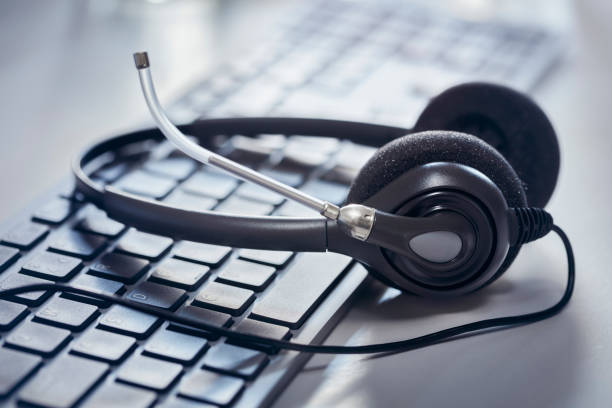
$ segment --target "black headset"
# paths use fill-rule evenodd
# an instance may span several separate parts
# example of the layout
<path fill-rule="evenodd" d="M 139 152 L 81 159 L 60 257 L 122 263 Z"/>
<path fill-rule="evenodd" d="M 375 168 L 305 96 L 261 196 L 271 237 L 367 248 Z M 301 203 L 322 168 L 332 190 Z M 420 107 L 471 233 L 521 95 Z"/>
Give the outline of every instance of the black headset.
<path fill-rule="evenodd" d="M 481 83 L 468 83 L 451 88 L 431 100 L 412 129 L 334 120 L 290 118 L 246 118 L 204 119 L 178 128 L 202 145 L 209 145 L 214 136 L 239 134 L 253 137 L 260 134 L 304 135 L 336 138 L 379 148 L 361 170 L 350 187 L 346 204 L 360 204 L 376 210 L 368 215 L 376 220 L 366 240 L 347 232 L 339 220 L 321 218 L 263 217 L 238 216 L 210 211 L 191 211 L 144 198 L 93 181 L 84 169 L 102 155 L 147 140 L 162 141 L 164 136 L 157 128 L 114 137 L 93 145 L 74 160 L 73 167 L 77 190 L 110 217 L 140 230 L 184 240 L 246 248 L 297 251 L 329 251 L 348 255 L 365 265 L 372 275 L 387 284 L 411 293 L 430 296 L 462 295 L 487 286 L 505 272 L 518 254 L 522 244 L 541 237 L 553 230 L 561 236 L 567 252 L 569 275 L 565 294 L 557 304 L 540 312 L 476 322 L 404 341 L 356 347 L 303 345 L 235 332 L 110 296 L 109 300 L 171 320 L 244 341 L 309 352 L 354 353 L 390 351 L 420 347 L 467 332 L 540 320 L 558 313 L 571 298 L 574 279 L 574 260 L 569 240 L 543 208 L 553 193 L 559 172 L 559 147 L 553 127 L 541 109 L 527 96 L 503 86 Z M 31 285 L 30 287 L 72 292 L 88 292 L 60 284 Z"/>

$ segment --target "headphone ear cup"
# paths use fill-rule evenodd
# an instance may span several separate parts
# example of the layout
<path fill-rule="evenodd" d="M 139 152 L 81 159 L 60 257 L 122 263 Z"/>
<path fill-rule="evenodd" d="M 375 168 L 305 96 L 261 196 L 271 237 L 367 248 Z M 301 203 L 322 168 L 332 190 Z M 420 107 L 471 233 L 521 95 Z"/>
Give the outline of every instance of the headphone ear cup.
<path fill-rule="evenodd" d="M 431 100 L 416 122 L 415 131 L 436 130 L 449 130 L 471 134 L 481 139 L 499 151 L 512 166 L 523 183 L 529 205 L 543 208 L 549 200 L 554 190 L 558 177 L 560 156 L 557 138 L 554 130 L 546 115 L 528 96 L 503 86 L 484 83 L 467 83 L 450 88 Z"/>
<path fill-rule="evenodd" d="M 351 185 L 346 202 L 351 203 L 362 203 L 383 189 L 389 184 L 402 175 L 413 168 L 435 162 L 449 162 L 463 164 L 479 171 L 489 178 L 501 191 L 509 207 L 526 207 L 527 199 L 520 180 L 513 168 L 508 162 L 498 151 L 480 139 L 468 134 L 450 131 L 426 131 L 407 135 L 396 139 L 380 148 L 363 167 Z M 510 248 L 505 260 L 497 272 L 489 282 L 493 281 L 507 269 L 518 254 L 521 246 L 515 246 Z M 407 201 L 415 197 L 401 197 Z M 398 207 L 404 203 L 398 202 Z"/>

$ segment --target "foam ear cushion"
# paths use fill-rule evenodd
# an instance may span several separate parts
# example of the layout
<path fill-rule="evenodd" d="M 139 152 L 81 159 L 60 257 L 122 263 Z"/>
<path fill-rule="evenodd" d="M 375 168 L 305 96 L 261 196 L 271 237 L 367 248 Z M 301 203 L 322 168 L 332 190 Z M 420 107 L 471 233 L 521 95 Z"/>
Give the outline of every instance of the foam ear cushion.
<path fill-rule="evenodd" d="M 527 96 L 506 87 L 483 83 L 468 83 L 451 88 L 432 99 L 420 116 L 415 126 L 415 131 L 436 130 L 452 130 L 470 134 L 482 139 L 500 152 L 512 166 L 522 181 L 530 206 L 543 207 L 547 204 L 554 190 L 558 176 L 560 156 L 558 142 L 554 129 L 543 111 Z"/>
<path fill-rule="evenodd" d="M 409 170 L 415 167 L 434 162 L 451 162 L 463 164 L 480 171 L 497 185 L 504 196 L 509 207 L 527 206 L 527 200 L 521 181 L 507 160 L 496 150 L 482 140 L 471 135 L 452 131 L 428 131 L 406 135 L 394 140 L 380 148 L 363 167 L 351 185 L 347 199 L 347 203 L 362 203 Z M 492 280 L 501 275 L 510 265 L 518 253 L 521 246 L 511 247 L 504 262 Z"/>

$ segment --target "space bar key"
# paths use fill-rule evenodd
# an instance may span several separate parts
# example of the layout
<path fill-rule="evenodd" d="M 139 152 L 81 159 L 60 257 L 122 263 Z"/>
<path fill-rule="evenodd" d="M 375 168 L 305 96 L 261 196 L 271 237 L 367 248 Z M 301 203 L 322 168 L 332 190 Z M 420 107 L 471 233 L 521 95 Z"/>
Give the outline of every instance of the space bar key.
<path fill-rule="evenodd" d="M 330 253 L 304 253 L 282 275 L 278 281 L 264 297 L 254 305 L 250 317 L 254 319 L 287 326 L 292 329 L 298 329 L 330 291 L 341 277 L 352 259 L 343 255 Z"/>

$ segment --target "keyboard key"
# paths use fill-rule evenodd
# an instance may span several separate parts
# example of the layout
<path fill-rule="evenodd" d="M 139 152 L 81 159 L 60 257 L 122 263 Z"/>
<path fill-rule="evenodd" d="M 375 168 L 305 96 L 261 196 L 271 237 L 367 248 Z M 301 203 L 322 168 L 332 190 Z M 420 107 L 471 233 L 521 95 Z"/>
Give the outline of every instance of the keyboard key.
<path fill-rule="evenodd" d="M 204 352 L 207 346 L 207 340 L 202 338 L 170 330 L 165 329 L 159 331 L 145 344 L 143 354 L 183 364 L 190 365 L 194 363 Z"/>
<path fill-rule="evenodd" d="M 41 357 L 28 354 L 6 348 L 0 348 L 0 367 L 3 367 L 0 371 L 0 397 L 5 397 L 19 385 L 41 365 L 42 361 Z"/>
<path fill-rule="evenodd" d="M 53 282 L 17 273 L 13 273 L 5 277 L 0 283 L 0 290 L 10 289 L 22 286 L 36 284 L 48 284 Z M 25 304 L 29 306 L 37 306 L 43 303 L 52 293 L 48 291 L 37 291 L 33 292 L 29 292 L 17 295 L 9 296 L 5 296 L 6 299 Z"/>
<path fill-rule="evenodd" d="M 157 260 L 163 256 L 169 249 L 173 243 L 171 238 L 154 235 L 131 229 L 121 238 L 117 246 L 116 251 L 145 258 L 151 260 Z"/>
<path fill-rule="evenodd" d="M 30 249 L 42 240 L 49 232 L 49 227 L 44 225 L 27 221 L 17 225 L 2 237 L 2 243 L 22 249 Z"/>
<path fill-rule="evenodd" d="M 198 172 L 186 181 L 181 187 L 184 191 L 194 194 L 197 194 L 218 199 L 223 199 L 231 193 L 238 184 L 237 180 L 229 177 L 210 172 Z"/>
<path fill-rule="evenodd" d="M 240 394 L 244 388 L 244 380 L 207 371 L 202 370 L 193 372 L 180 383 L 178 391 L 179 396 L 200 401 L 222 406 L 229 406 Z"/>
<path fill-rule="evenodd" d="M 303 183 L 304 176 L 300 173 L 280 170 L 280 169 L 273 168 L 271 169 L 262 169 L 261 172 L 265 175 L 290 186 L 295 187 Z"/>
<path fill-rule="evenodd" d="M 248 319 L 244 319 L 236 326 L 234 330 L 239 332 L 251 334 L 264 337 L 269 337 L 278 340 L 286 340 L 291 337 L 291 333 L 287 327 L 279 326 L 264 322 Z M 261 345 L 249 343 L 243 343 L 238 340 L 229 340 L 228 338 L 227 342 L 233 344 L 242 345 L 246 347 L 264 351 L 271 354 L 279 351 L 276 347 L 265 345 Z"/>
<path fill-rule="evenodd" d="M 345 200 L 347 192 L 347 186 L 341 184 L 320 180 L 311 180 L 299 189 L 319 199 L 328 201 L 335 204 L 341 204 Z"/>
<path fill-rule="evenodd" d="M 181 398 L 173 397 L 169 397 L 171 398 L 167 399 L 162 403 L 155 406 L 157 408 L 215 408 L 216 406 L 195 401 L 192 401 Z"/>
<path fill-rule="evenodd" d="M 36 353 L 46 357 L 50 357 L 66 345 L 70 339 L 70 331 L 29 321 L 22 324 L 12 331 L 6 338 L 6 345 L 15 348 Z"/>
<path fill-rule="evenodd" d="M 250 201 L 237 196 L 232 196 L 221 203 L 216 209 L 217 212 L 227 213 L 231 214 L 250 215 L 254 216 L 261 215 L 269 215 L 274 209 L 273 205 L 255 201 Z"/>
<path fill-rule="evenodd" d="M 263 290 L 271 283 L 275 276 L 275 268 L 268 266 L 236 259 L 232 261 L 229 265 L 218 274 L 216 280 L 220 282 L 242 287 L 258 292 Z"/>
<path fill-rule="evenodd" d="M 28 314 L 27 308 L 23 305 L 11 302 L 4 300 L 0 300 L 0 330 L 8 330 L 12 328 Z"/>
<path fill-rule="evenodd" d="M 114 305 L 103 315 L 99 322 L 99 327 L 103 329 L 132 336 L 141 339 L 148 337 L 159 325 L 159 319 L 153 316 L 118 305 Z"/>
<path fill-rule="evenodd" d="M 272 290 L 254 306 L 250 317 L 255 319 L 288 326 L 293 329 L 299 328 L 316 307 L 323 299 L 341 277 L 343 272 L 351 261 L 351 258 L 341 255 L 329 253 L 307 253 L 301 255 L 284 273 L 278 280 Z"/>
<path fill-rule="evenodd" d="M 125 230 L 125 225 L 110 218 L 102 211 L 96 210 L 92 210 L 82 219 L 81 219 L 75 227 L 75 229 L 85 232 L 101 235 L 111 238 L 115 238 Z"/>
<path fill-rule="evenodd" d="M 198 164 L 193 160 L 186 157 L 170 157 L 153 161 L 148 161 L 144 166 L 144 170 L 150 173 L 179 180 L 184 180 L 196 170 Z"/>
<path fill-rule="evenodd" d="M 135 355 L 120 367 L 117 373 L 117 380 L 123 382 L 138 385 L 147 388 L 159 391 L 165 391 L 173 384 L 182 372 L 182 366 L 178 364 L 160 360 L 141 355 Z"/>
<path fill-rule="evenodd" d="M 207 353 L 203 360 L 203 367 L 209 370 L 237 376 L 250 380 L 254 379 L 269 361 L 269 357 L 263 352 L 224 343 L 220 343 L 212 347 Z"/>
<path fill-rule="evenodd" d="M 47 252 L 43 252 L 26 262 L 22 267 L 21 273 L 26 274 L 45 279 L 57 281 L 68 281 L 81 267 L 81 260 L 79 259 L 63 255 Z"/>
<path fill-rule="evenodd" d="M 54 224 L 61 224 L 75 212 L 78 207 L 75 203 L 65 199 L 58 198 L 48 202 L 41 208 L 34 213 L 33 220 Z"/>
<path fill-rule="evenodd" d="M 55 297 L 41 307 L 34 315 L 34 320 L 40 322 L 49 324 L 74 331 L 83 331 L 99 314 L 97 307 L 88 304 L 77 302 L 59 297 Z"/>
<path fill-rule="evenodd" d="M 255 297 L 252 291 L 215 282 L 211 282 L 197 295 L 193 302 L 194 305 L 200 306 L 227 313 L 237 316 L 243 313 L 253 301 Z"/>
<path fill-rule="evenodd" d="M 266 189 L 260 186 L 250 183 L 244 183 L 239 187 L 235 193 L 236 195 L 248 200 L 252 200 L 273 205 L 279 205 L 286 199 L 281 195 Z"/>
<path fill-rule="evenodd" d="M 86 274 L 81 274 L 74 279 L 71 283 L 72 286 L 107 295 L 120 295 L 125 291 L 125 287 L 122 283 L 96 277 Z M 62 293 L 61 296 L 65 298 L 72 299 L 85 302 L 102 307 L 108 307 L 109 303 L 105 301 L 90 297 L 69 293 Z"/>
<path fill-rule="evenodd" d="M 116 162 L 118 163 L 112 163 L 103 167 L 99 170 L 95 171 L 92 177 L 103 181 L 107 183 L 111 183 L 115 181 L 124 174 L 128 169 L 128 163 Z"/>
<path fill-rule="evenodd" d="M 135 388 L 117 383 L 107 382 L 95 391 L 85 402 L 81 407 L 86 408 L 97 408 L 118 407 L 120 406 L 134 408 L 147 408 L 151 406 L 155 400 L 157 396 L 154 392 Z"/>
<path fill-rule="evenodd" d="M 226 246 L 220 246 L 194 242 L 190 241 L 181 241 L 177 246 L 173 256 L 180 259 L 201 263 L 214 267 L 218 266 L 228 257 L 231 252 L 231 248 Z"/>
<path fill-rule="evenodd" d="M 218 201 L 214 198 L 206 197 L 200 195 L 192 194 L 177 189 L 164 199 L 164 204 L 166 204 L 174 207 L 192 211 L 201 211 L 210 210 L 217 205 Z"/>
<path fill-rule="evenodd" d="M 75 340 L 72 344 L 71 352 L 75 354 L 104 361 L 111 363 L 118 363 L 124 359 L 137 345 L 134 338 L 115 333 L 110 332 L 97 329 L 92 329 Z"/>
<path fill-rule="evenodd" d="M 318 152 L 308 151 L 287 151 L 281 161 L 275 167 L 281 170 L 291 172 L 308 173 L 328 162 L 330 156 Z"/>
<path fill-rule="evenodd" d="M 146 281 L 141 283 L 128 292 L 129 293 L 125 296 L 130 300 L 155 307 L 174 311 L 188 298 L 184 290 L 158 284 Z"/>
<path fill-rule="evenodd" d="M 316 217 L 322 218 L 323 216 L 316 211 L 297 202 L 291 201 L 287 201 L 280 207 L 276 213 L 276 215 L 282 216 L 299 217 L 318 218 Z"/>
<path fill-rule="evenodd" d="M 136 170 L 119 179 L 115 186 L 122 190 L 126 191 L 130 193 L 151 198 L 160 199 L 169 194 L 172 189 L 176 186 L 176 181 L 166 177 L 159 177 L 141 170 Z"/>
<path fill-rule="evenodd" d="M 95 235 L 82 233 L 72 230 L 66 230 L 68 231 L 63 231 L 54 237 L 50 245 L 49 250 L 55 252 L 66 255 L 78 257 L 86 260 L 90 260 L 96 257 L 106 246 L 106 239 Z"/>
<path fill-rule="evenodd" d="M 149 279 L 156 282 L 190 291 L 198 288 L 209 275 L 210 268 L 206 266 L 180 260 L 173 258 L 168 258 L 161 262 L 154 270 Z"/>
<path fill-rule="evenodd" d="M 100 258 L 97 262 L 91 264 L 88 274 L 118 281 L 129 284 L 134 283 L 148 270 L 150 264 L 146 260 L 126 255 L 115 253 L 107 253 Z"/>
<path fill-rule="evenodd" d="M 256 166 L 267 160 L 274 152 L 281 149 L 285 143 L 284 137 L 279 135 L 279 138 L 270 137 L 266 138 L 256 138 L 241 136 L 236 136 L 232 137 L 229 143 L 232 149 L 227 157 L 240 163 L 249 165 L 250 166 Z"/>
<path fill-rule="evenodd" d="M 292 257 L 293 253 L 288 251 L 271 251 L 267 250 L 247 249 L 241 249 L 239 253 L 239 257 L 243 259 L 268 265 L 277 267 L 281 267 L 285 265 L 289 260 Z"/>
<path fill-rule="evenodd" d="M 0 272 L 4 270 L 15 261 L 19 258 L 19 250 L 12 248 L 7 247 L 0 245 Z"/>
<path fill-rule="evenodd" d="M 19 392 L 18 397 L 20 402 L 37 406 L 43 406 L 68 408 L 77 404 L 91 388 L 101 381 L 108 371 L 108 365 L 103 363 L 65 354 L 41 369 L 33 379 Z"/>
<path fill-rule="evenodd" d="M 219 312 L 195 306 L 188 305 L 177 312 L 179 316 L 196 320 L 216 326 L 223 327 L 229 327 L 233 321 L 229 314 Z M 192 333 L 199 334 L 203 332 L 191 326 L 185 326 L 174 323 L 170 323 L 169 327 L 177 331 L 181 331 L 187 333 Z M 220 336 L 210 333 L 204 332 L 209 339 L 214 340 Z"/>

